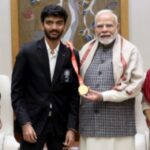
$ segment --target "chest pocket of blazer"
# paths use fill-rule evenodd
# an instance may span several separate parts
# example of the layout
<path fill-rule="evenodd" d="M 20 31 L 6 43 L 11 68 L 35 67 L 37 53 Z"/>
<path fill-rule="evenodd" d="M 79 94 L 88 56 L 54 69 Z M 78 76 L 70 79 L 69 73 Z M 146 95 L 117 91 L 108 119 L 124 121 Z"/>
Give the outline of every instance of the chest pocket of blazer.
<path fill-rule="evenodd" d="M 61 83 L 65 84 L 69 84 L 72 83 L 72 78 L 73 80 L 72 74 L 72 70 L 68 68 L 67 70 L 67 68 L 63 70 L 61 76 L 61 80 L 60 78 L 61 82 Z"/>

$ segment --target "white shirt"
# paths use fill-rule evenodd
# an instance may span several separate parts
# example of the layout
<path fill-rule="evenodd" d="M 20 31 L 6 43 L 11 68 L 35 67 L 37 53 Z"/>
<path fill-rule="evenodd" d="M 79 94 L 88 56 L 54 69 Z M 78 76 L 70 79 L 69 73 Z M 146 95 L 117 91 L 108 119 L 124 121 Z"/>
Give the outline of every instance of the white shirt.
<path fill-rule="evenodd" d="M 54 72 L 55 70 L 56 62 L 58 54 L 59 46 L 60 48 L 60 42 L 55 49 L 54 49 L 52 54 L 52 50 L 49 46 L 46 40 L 45 41 L 45 42 L 47 50 L 49 61 L 50 72 L 51 78 L 51 82 L 53 79 Z"/>

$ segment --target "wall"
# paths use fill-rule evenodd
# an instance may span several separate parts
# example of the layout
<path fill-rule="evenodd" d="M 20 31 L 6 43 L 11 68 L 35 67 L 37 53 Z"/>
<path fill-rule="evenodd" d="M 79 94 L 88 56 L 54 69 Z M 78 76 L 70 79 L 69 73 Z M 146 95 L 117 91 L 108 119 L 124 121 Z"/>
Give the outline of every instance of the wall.
<path fill-rule="evenodd" d="M 147 70 L 150 66 L 150 61 L 149 57 L 150 49 L 150 15 L 150 0 L 143 0 L 145 1 L 137 0 L 128 0 L 129 2 L 129 35 L 130 41 L 131 41 L 140 49 L 142 56 L 144 64 L 144 69 Z"/>
<path fill-rule="evenodd" d="M 10 8 L 10 0 L 2 0 L 0 4 L 0 74 L 5 74 L 10 76 L 11 74 L 12 67 L 11 50 L 11 29 Z"/>

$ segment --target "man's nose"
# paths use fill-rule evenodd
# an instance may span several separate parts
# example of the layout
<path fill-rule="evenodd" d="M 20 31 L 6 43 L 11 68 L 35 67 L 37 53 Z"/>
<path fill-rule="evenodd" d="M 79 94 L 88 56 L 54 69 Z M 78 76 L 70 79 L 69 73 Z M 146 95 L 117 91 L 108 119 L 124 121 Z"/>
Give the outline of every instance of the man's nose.
<path fill-rule="evenodd" d="M 103 26 L 102 31 L 104 32 L 108 30 L 107 26 Z"/>
<path fill-rule="evenodd" d="M 55 23 L 53 23 L 52 27 L 53 29 L 57 29 L 57 24 Z"/>

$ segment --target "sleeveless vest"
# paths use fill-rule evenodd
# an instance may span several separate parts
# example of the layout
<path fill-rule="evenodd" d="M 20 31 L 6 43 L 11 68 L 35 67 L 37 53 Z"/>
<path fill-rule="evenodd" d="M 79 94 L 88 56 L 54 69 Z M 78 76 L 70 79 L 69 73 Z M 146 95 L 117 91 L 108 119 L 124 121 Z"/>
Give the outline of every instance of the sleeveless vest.
<path fill-rule="evenodd" d="M 134 105 L 135 101 L 133 97 L 133 99 L 129 99 L 122 102 L 117 103 L 115 102 L 103 102 L 90 102 L 87 100 L 82 98 L 81 100 L 80 111 L 79 130 L 81 135 L 86 137 L 109 137 L 128 136 L 133 135 L 136 133 L 135 124 L 135 116 Z M 114 85 L 113 69 L 112 60 L 112 48 L 105 48 L 101 46 L 99 46 L 89 67 L 86 72 L 84 81 L 86 85 L 90 87 L 90 88 L 100 92 L 104 91 L 111 90 Z"/>

